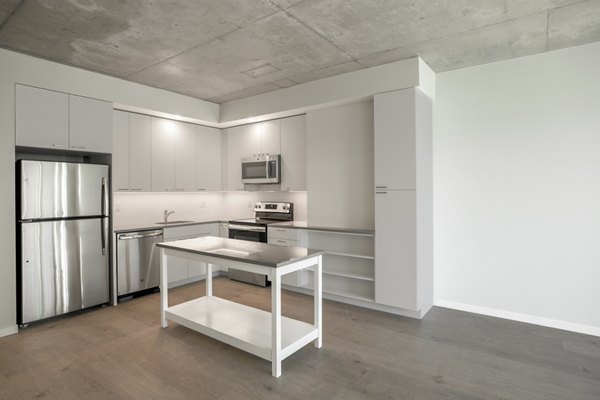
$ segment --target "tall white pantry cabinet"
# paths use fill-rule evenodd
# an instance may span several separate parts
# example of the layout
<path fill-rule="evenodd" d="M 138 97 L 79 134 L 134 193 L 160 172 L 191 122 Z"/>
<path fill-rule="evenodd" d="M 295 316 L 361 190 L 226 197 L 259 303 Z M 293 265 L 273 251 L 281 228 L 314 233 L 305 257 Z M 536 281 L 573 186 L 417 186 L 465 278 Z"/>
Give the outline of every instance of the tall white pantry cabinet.
<path fill-rule="evenodd" d="M 432 100 L 416 87 L 374 95 L 375 199 L 375 302 L 416 312 L 422 317 L 431 307 L 433 300 L 433 215 L 432 192 L 433 181 L 432 172 Z"/>

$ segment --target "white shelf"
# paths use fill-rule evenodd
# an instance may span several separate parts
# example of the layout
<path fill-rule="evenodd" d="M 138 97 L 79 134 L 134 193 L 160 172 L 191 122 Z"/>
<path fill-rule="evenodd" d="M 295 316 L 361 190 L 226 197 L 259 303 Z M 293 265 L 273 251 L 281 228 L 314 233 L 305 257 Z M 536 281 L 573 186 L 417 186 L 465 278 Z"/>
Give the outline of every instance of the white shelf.
<path fill-rule="evenodd" d="M 331 255 L 348 257 L 365 259 L 374 260 L 374 256 L 365 255 L 348 253 L 341 252 L 327 251 L 326 249 L 326 254 Z"/>
<path fill-rule="evenodd" d="M 372 297 L 363 296 L 355 293 L 352 293 L 340 290 L 335 290 L 323 288 L 323 294 L 333 295 L 335 296 L 348 298 L 372 303 L 375 301 Z M 299 287 L 306 290 L 313 290 L 312 285 L 308 284 Z"/>
<path fill-rule="evenodd" d="M 166 311 L 167 319 L 260 357 L 271 362 L 271 313 L 226 300 L 218 297 L 211 296 L 196 299 L 170 307 Z M 283 359 L 317 338 L 318 332 L 315 326 L 307 323 L 281 316 L 282 355 Z"/>
<path fill-rule="evenodd" d="M 324 275 L 329 275 L 343 277 L 352 279 L 356 279 L 373 282 L 375 277 L 371 277 L 362 275 L 355 273 L 347 272 L 329 271 L 323 270 L 322 273 Z M 314 268 L 308 268 L 305 270 L 312 272 L 314 272 Z"/>

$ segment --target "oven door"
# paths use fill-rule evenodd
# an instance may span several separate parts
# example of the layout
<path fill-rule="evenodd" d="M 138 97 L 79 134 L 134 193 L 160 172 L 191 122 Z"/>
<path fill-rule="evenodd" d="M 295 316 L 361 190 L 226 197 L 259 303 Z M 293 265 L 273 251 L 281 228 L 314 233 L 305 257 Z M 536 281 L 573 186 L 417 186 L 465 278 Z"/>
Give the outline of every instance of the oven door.
<path fill-rule="evenodd" d="M 234 239 L 258 242 L 267 242 L 267 232 L 266 227 L 259 226 L 243 225 L 229 224 L 229 238 Z M 270 285 L 266 275 L 259 274 L 228 268 L 228 274 L 230 279 L 265 287 Z"/>
<path fill-rule="evenodd" d="M 260 226 L 240 225 L 232 224 L 228 224 L 229 234 L 229 238 L 232 239 L 260 242 L 267 243 L 267 232 L 266 227 Z"/>

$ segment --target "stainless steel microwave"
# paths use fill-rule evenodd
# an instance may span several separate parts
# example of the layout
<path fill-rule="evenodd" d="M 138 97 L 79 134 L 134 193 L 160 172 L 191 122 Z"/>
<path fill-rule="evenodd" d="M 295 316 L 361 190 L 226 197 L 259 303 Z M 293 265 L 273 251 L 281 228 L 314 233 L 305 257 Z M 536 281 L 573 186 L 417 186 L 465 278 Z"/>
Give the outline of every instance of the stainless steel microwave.
<path fill-rule="evenodd" d="M 267 154 L 258 154 L 251 157 L 242 158 L 241 170 L 242 172 L 242 183 L 257 184 L 280 183 L 280 172 L 281 156 L 278 154 L 273 155 Z"/>

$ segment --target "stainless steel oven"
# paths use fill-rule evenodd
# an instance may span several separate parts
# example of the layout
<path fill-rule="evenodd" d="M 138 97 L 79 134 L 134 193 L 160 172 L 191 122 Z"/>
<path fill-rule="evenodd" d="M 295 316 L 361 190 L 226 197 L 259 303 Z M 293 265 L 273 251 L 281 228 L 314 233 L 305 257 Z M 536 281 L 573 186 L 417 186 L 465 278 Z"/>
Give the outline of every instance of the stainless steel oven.
<path fill-rule="evenodd" d="M 260 154 L 250 157 L 242 158 L 241 171 L 242 169 L 242 182 L 249 184 L 259 184 L 280 183 L 281 157 L 279 154 L 274 155 L 266 154 Z"/>
<path fill-rule="evenodd" d="M 267 243 L 267 226 L 273 223 L 289 221 L 293 220 L 293 203 L 271 202 L 255 202 L 255 218 L 237 220 L 229 221 L 228 227 L 229 231 L 229 238 L 234 239 L 250 241 Z M 265 275 L 258 274 L 241 271 L 229 268 L 228 271 L 229 278 L 235 280 L 262 286 L 268 286 L 270 283 Z"/>
<path fill-rule="evenodd" d="M 266 226 L 248 225 L 242 225 L 238 223 L 231 223 L 228 225 L 229 231 L 229 238 L 241 240 L 260 242 L 267 243 L 267 230 Z"/>

